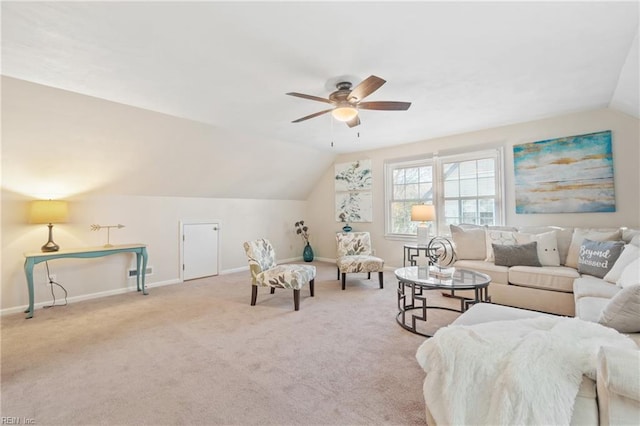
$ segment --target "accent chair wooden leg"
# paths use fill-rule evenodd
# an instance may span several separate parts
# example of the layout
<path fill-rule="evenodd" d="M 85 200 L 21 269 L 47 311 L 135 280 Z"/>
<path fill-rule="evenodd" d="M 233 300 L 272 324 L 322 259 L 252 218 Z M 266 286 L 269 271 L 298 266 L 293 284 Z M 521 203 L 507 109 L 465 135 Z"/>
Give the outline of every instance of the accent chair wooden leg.
<path fill-rule="evenodd" d="M 294 296 L 294 307 L 295 311 L 297 311 L 299 310 L 300 298 L 300 291 L 299 289 L 295 289 L 293 290 Z"/>
<path fill-rule="evenodd" d="M 340 279 L 340 270 L 341 269 L 337 268 L 337 279 Z"/>
<path fill-rule="evenodd" d="M 313 297 L 314 297 L 314 285 L 315 279 L 311 279 L 309 283 L 310 292 L 310 296 Z"/>
<path fill-rule="evenodd" d="M 379 283 L 380 289 L 383 289 L 383 271 L 379 271 L 378 273 L 379 277 Z"/>
<path fill-rule="evenodd" d="M 252 285 L 251 305 L 251 306 L 255 306 L 256 305 L 257 295 L 258 289 L 256 285 Z"/>
<path fill-rule="evenodd" d="M 342 273 L 341 275 L 342 285 L 342 290 L 345 290 L 346 288 L 346 273 Z"/>
<path fill-rule="evenodd" d="M 275 288 L 273 287 L 271 287 L 270 292 L 270 294 L 274 294 L 275 292 Z"/>
<path fill-rule="evenodd" d="M 367 279 L 371 279 L 371 272 L 368 272 L 368 274 Z"/>

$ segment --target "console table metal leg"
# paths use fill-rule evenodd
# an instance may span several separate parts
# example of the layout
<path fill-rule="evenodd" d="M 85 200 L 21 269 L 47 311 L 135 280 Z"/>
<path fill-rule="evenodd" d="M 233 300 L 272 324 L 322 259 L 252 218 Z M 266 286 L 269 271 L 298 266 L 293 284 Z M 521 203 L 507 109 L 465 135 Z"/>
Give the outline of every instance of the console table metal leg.
<path fill-rule="evenodd" d="M 136 277 L 137 291 L 141 291 L 140 279 L 141 271 L 140 266 L 141 268 L 141 261 L 142 259 L 141 252 L 137 252 L 139 253 L 136 253 Z"/>
<path fill-rule="evenodd" d="M 32 259 L 27 258 L 24 265 L 25 273 L 27 281 L 28 288 L 29 304 L 28 309 L 24 311 L 27 315 L 26 316 L 27 319 L 32 318 L 34 313 L 34 296 L 33 275 L 33 271 L 34 263 Z"/>
<path fill-rule="evenodd" d="M 141 276 L 142 284 L 141 282 L 142 291 L 143 295 L 148 295 L 148 291 L 147 293 L 145 285 L 146 271 L 148 258 L 148 254 L 147 253 L 146 248 L 143 247 L 141 251 L 142 261 L 142 269 L 141 271 L 139 267 L 138 270 L 139 275 L 141 272 Z"/>

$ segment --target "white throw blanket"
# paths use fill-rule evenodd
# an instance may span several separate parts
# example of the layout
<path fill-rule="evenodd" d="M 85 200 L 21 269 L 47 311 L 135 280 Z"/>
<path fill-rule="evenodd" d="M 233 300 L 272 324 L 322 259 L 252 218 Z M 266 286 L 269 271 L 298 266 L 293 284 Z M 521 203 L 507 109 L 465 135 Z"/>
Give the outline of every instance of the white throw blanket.
<path fill-rule="evenodd" d="M 451 326 L 443 328 L 419 347 L 415 357 L 427 374 L 424 383 L 425 404 L 438 425 L 490 424 L 495 425 L 557 425 L 570 423 L 574 405 L 583 374 L 595 378 L 597 353 L 601 346 L 636 347 L 632 340 L 607 327 L 573 318 L 542 317 L 537 318 L 483 323 L 470 326 Z"/>

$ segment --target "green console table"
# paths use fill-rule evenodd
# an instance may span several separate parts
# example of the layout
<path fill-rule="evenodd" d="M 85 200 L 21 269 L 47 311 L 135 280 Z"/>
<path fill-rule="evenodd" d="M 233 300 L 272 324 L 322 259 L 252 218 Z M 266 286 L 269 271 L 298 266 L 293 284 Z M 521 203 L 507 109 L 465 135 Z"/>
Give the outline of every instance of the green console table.
<path fill-rule="evenodd" d="M 29 297 L 29 306 L 25 313 L 27 314 L 26 318 L 32 318 L 34 314 L 34 298 L 33 269 L 36 264 L 46 261 L 62 258 L 93 258 L 128 252 L 136 254 L 137 266 L 137 291 L 142 291 L 143 296 L 148 294 L 145 288 L 145 276 L 148 257 L 145 244 L 128 244 L 124 245 L 115 245 L 107 247 L 94 247 L 75 249 L 62 250 L 55 252 L 39 252 L 25 253 L 25 262 L 24 267 L 27 281 Z"/>

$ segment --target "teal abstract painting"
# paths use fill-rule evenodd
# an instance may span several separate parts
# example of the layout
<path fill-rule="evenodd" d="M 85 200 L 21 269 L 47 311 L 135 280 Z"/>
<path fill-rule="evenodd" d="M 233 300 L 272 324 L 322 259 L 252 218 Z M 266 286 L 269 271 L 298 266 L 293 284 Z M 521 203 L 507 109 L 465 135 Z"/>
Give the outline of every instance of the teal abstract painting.
<path fill-rule="evenodd" d="M 553 139 L 517 145 L 513 147 L 515 179 L 516 205 L 516 213 L 523 214 L 532 213 L 568 213 L 615 212 L 615 206 L 612 145 L 612 134 L 610 130 L 594 133 Z"/>

